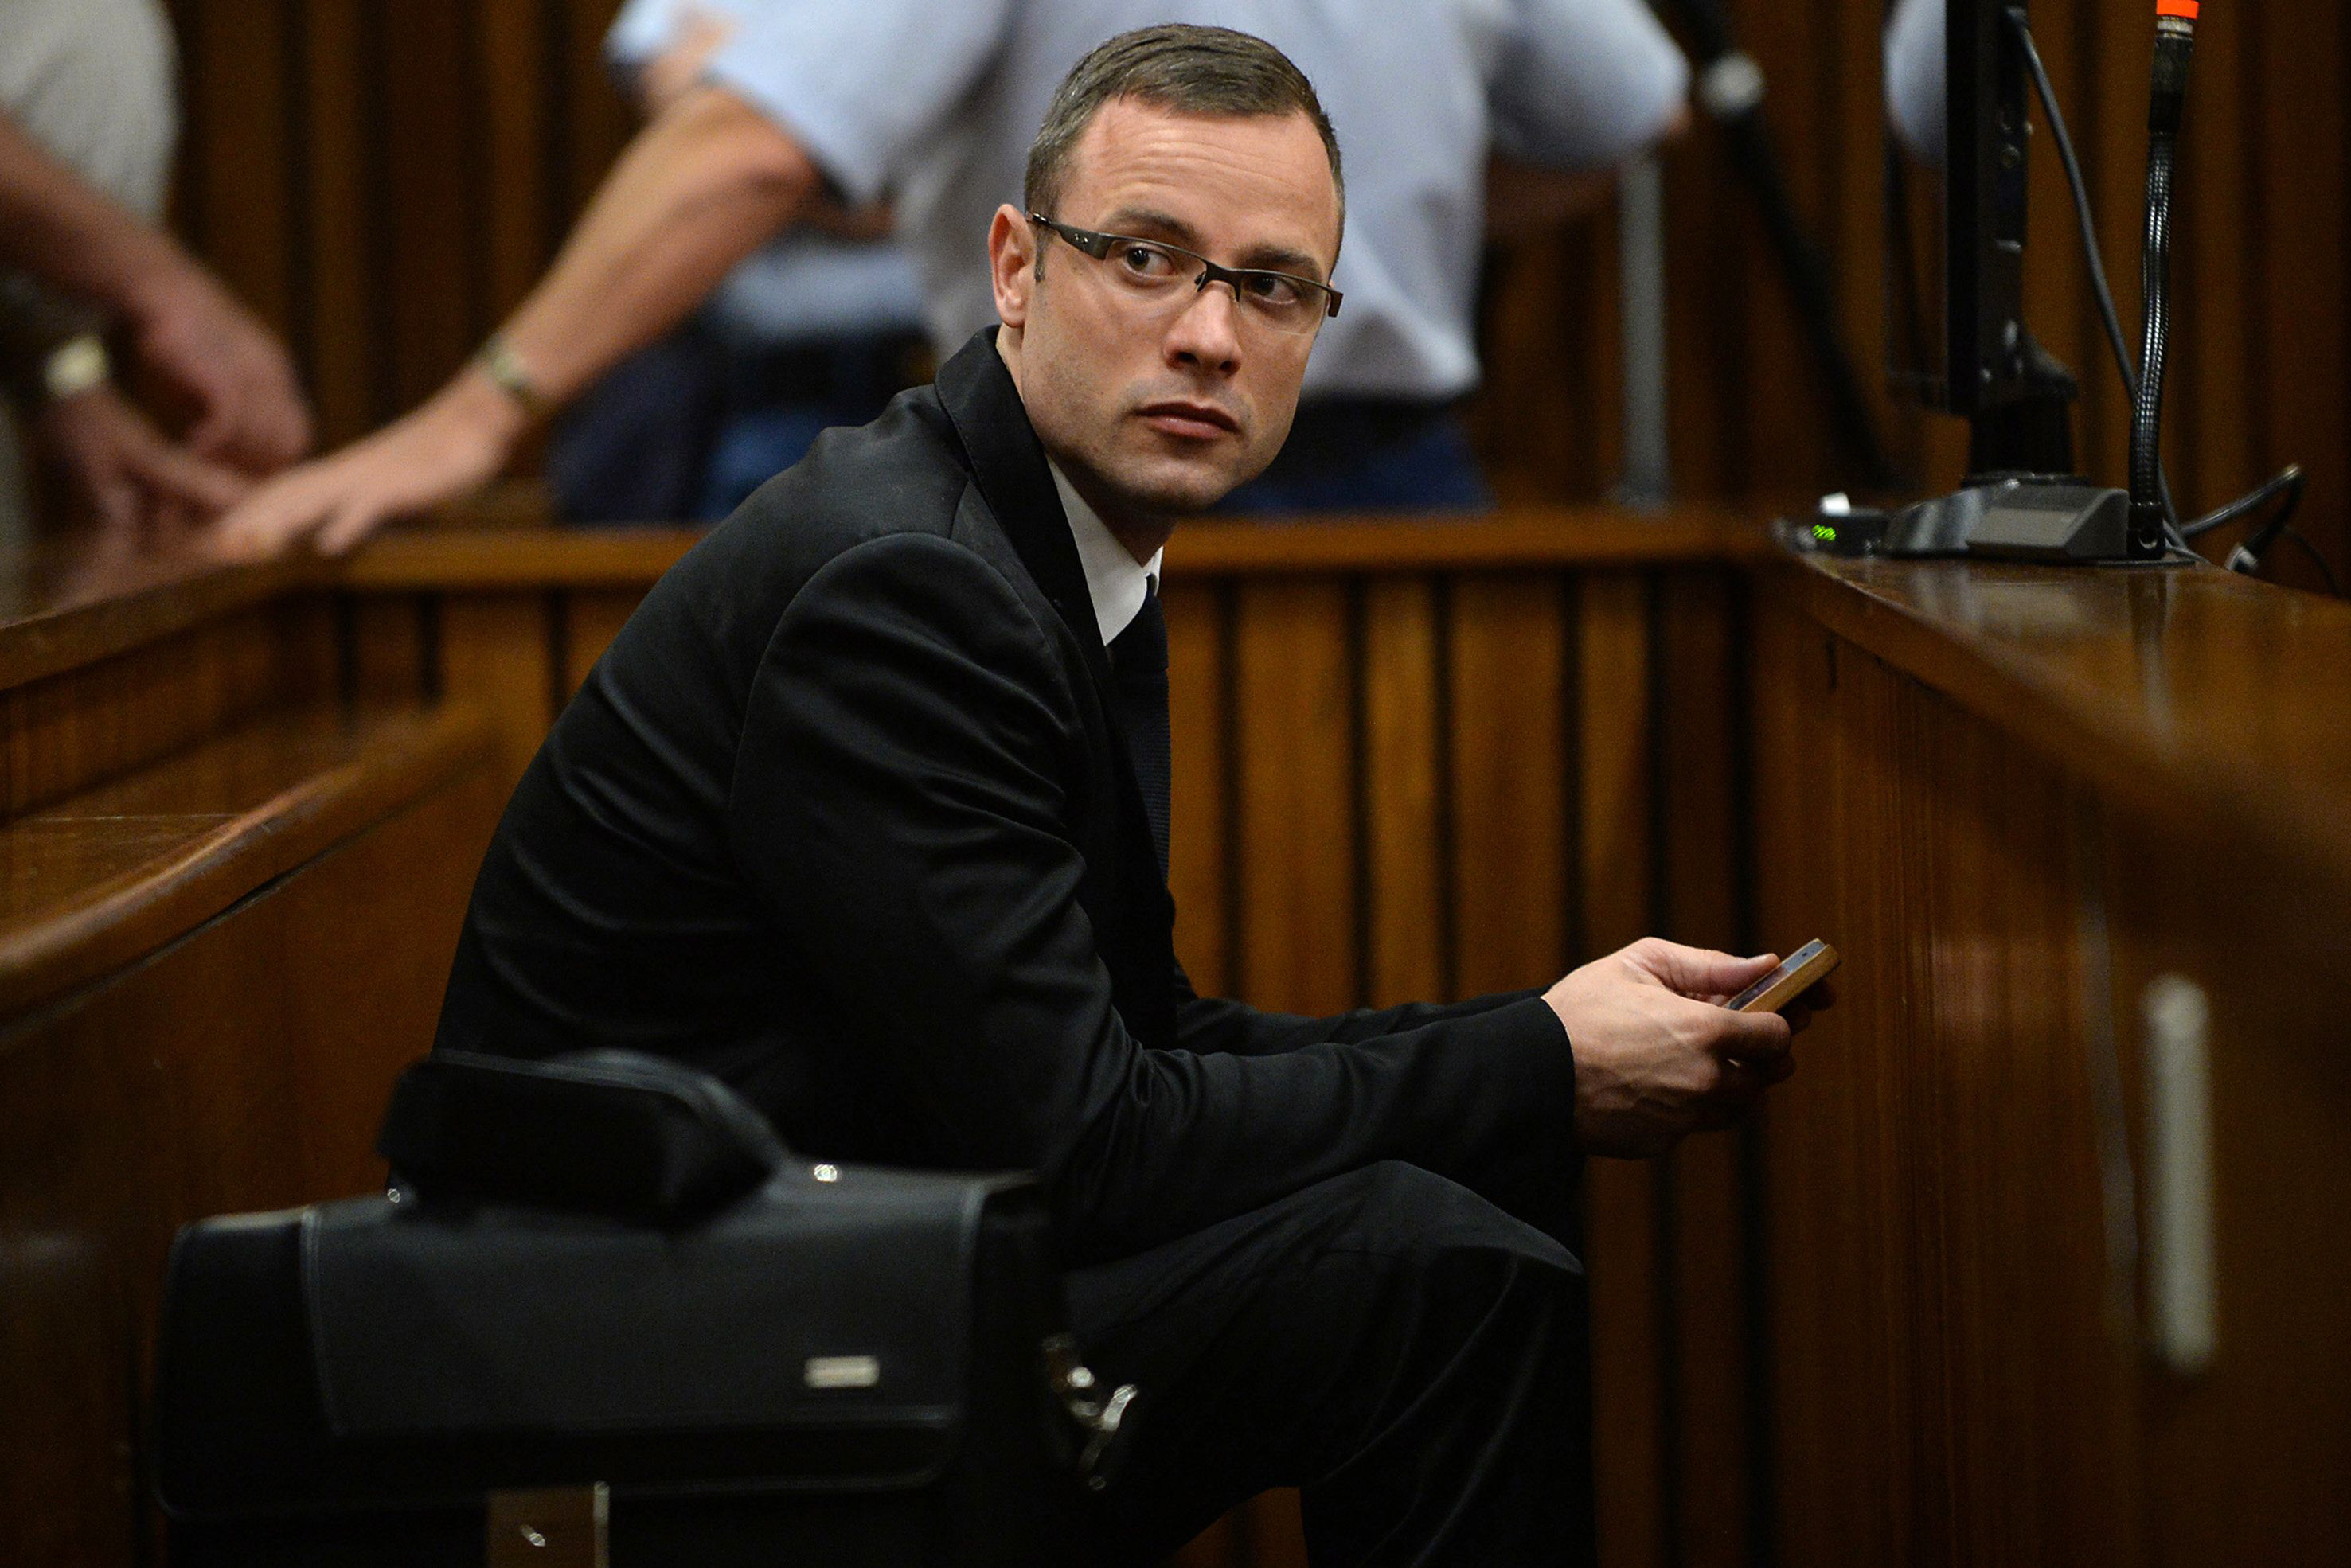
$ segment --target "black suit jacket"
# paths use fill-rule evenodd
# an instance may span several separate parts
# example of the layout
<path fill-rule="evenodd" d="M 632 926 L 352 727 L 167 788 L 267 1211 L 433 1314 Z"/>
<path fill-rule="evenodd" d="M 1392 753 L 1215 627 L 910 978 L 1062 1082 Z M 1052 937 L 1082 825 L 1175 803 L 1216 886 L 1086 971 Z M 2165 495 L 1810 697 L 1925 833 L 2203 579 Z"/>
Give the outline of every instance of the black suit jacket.
<path fill-rule="evenodd" d="M 1010 377 L 984 333 L 870 427 L 826 434 L 805 461 L 762 488 L 657 583 L 552 729 L 507 810 L 474 893 L 439 1024 L 439 1046 L 537 1056 L 600 1045 L 664 1051 L 728 1078 L 767 1109 L 796 1148 L 826 1157 L 1041 1173 L 1073 1261 L 1132 1252 L 1381 1158 L 1458 1175 L 1569 1135 L 1573 1066 L 1557 1019 L 1533 996 L 1310 1020 L 1194 997 L 1171 950 L 1172 911 L 1128 758 L 1107 706 L 1111 673 L 1070 528 Z"/>

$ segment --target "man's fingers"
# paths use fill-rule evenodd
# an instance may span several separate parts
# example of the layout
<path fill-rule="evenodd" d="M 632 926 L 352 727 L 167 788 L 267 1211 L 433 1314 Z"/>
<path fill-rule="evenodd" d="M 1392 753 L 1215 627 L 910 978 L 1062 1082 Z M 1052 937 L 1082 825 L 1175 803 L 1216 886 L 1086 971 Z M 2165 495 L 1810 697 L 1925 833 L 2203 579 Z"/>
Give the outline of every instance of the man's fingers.
<path fill-rule="evenodd" d="M 384 519 L 382 510 L 355 499 L 343 502 L 317 537 L 318 548 L 326 554 L 340 555 L 356 546 Z"/>
<path fill-rule="evenodd" d="M 234 471 L 160 442 L 136 455 L 134 465 L 140 479 L 156 492 L 189 504 L 204 514 L 219 513 L 234 506 L 251 491 L 251 483 Z"/>
<path fill-rule="evenodd" d="M 331 506 L 317 493 L 318 486 L 297 478 L 266 484 L 217 522 L 214 541 L 223 553 L 237 559 L 255 559 L 277 554 L 330 514 Z"/>
<path fill-rule="evenodd" d="M 1776 956 L 1769 954 L 1749 958 L 1653 938 L 1646 938 L 1625 950 L 1625 955 L 1634 965 L 1670 988 L 1692 998 L 1726 998 L 1741 990 L 1770 971 L 1779 962 Z"/>
<path fill-rule="evenodd" d="M 1750 1061 L 1766 1060 L 1786 1052 L 1792 1032 L 1788 1020 L 1771 1013 L 1739 1013 L 1708 1004 L 1693 1004 L 1707 1008 L 1710 1015 L 1705 1021 L 1710 1032 L 1708 1047 L 1718 1056 Z"/>

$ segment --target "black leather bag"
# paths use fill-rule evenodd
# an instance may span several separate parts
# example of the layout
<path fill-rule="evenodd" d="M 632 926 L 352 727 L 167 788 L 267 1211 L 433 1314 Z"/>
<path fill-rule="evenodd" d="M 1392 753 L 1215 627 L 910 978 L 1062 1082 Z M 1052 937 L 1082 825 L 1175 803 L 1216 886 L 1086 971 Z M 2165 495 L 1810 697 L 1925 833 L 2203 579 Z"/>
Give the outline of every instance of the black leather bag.
<path fill-rule="evenodd" d="M 158 1355 L 159 1482 L 177 1564 L 438 1564 L 530 1561 L 660 1565 L 1032 1564 L 1069 1560 L 1080 1490 L 1105 1483 L 1131 1390 L 1097 1392 L 1069 1340 L 1043 1202 L 1029 1180 L 836 1166 L 792 1159 L 758 1114 L 716 1081 L 660 1059 L 600 1053 L 546 1064 L 443 1055 L 411 1068 L 395 1096 L 381 1145 L 396 1173 L 392 1194 L 189 1225 L 172 1248 Z"/>

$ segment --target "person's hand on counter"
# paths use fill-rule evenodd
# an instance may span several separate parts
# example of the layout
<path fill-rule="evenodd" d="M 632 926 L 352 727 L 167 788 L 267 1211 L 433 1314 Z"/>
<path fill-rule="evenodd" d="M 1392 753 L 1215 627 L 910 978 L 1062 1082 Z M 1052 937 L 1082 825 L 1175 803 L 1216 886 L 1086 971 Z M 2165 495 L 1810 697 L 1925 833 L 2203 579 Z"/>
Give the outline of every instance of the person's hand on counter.
<path fill-rule="evenodd" d="M 478 369 L 469 369 L 414 412 L 348 448 L 295 468 L 259 486 L 246 500 L 221 518 L 212 539 L 217 553 L 242 559 L 273 557 L 307 538 L 327 554 L 346 552 L 384 522 L 465 497 L 494 478 L 506 465 L 527 423 L 518 406 Z"/>
<path fill-rule="evenodd" d="M 33 444 L 47 477 L 61 488 L 64 513 L 94 517 L 112 536 L 135 541 L 154 531 L 172 532 L 209 519 L 247 495 L 252 482 L 235 469 L 174 444 L 109 382 L 102 382 L 45 404 L 32 423 Z"/>
<path fill-rule="evenodd" d="M 309 450 L 314 424 L 289 356 L 277 337 L 203 268 L 185 261 L 154 269 L 157 276 L 127 301 L 126 326 L 138 360 L 161 374 L 193 403 L 193 417 L 183 439 L 188 450 L 198 456 L 230 463 L 254 475 L 274 474 Z"/>
<path fill-rule="evenodd" d="M 1767 1087 L 1783 1081 L 1794 1069 L 1789 1040 L 1809 1021 L 1813 1007 L 1800 1003 L 1783 1014 L 1734 1012 L 1720 1005 L 1777 966 L 1777 955 L 1740 957 L 1650 937 L 1570 972 L 1543 997 L 1565 1027 L 1575 1061 L 1575 1135 L 1586 1154 L 1635 1158 L 1663 1153 L 1689 1133 L 1726 1127 L 1750 1108 Z M 1825 1005 L 1828 998 L 1818 988 L 1807 1001 Z"/>

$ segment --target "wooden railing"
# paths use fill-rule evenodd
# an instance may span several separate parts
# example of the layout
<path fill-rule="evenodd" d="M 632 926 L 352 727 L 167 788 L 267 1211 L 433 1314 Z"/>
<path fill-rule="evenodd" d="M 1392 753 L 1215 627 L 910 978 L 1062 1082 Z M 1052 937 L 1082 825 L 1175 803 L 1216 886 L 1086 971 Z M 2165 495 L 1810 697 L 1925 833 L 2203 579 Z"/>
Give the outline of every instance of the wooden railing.
<path fill-rule="evenodd" d="M 1961 564 L 1832 570 L 1778 558 L 1738 518 L 1556 511 L 1479 522 L 1190 528 L 1169 552 L 1179 948 L 1198 981 L 1269 1006 L 1319 1009 L 1539 982 L 1646 931 L 1745 948 L 1827 936 L 1847 952 L 1843 996 L 1761 1120 L 1644 1165 L 1595 1162 L 1587 1174 L 1604 1556 L 1612 1565 L 2157 1561 L 2227 1557 L 2233 1498 L 2256 1500 L 2267 1561 L 2343 1535 L 2326 1475 L 2351 1462 L 2345 1264 L 2315 1239 L 2351 1193 L 2343 1146 L 2346 892 L 2351 612 L 2205 572 L 2074 576 Z M 8 805 L 0 837 L 0 1561 L 131 1563 L 145 1551 L 135 1414 L 163 1245 L 183 1218 L 358 1190 L 381 1174 L 368 1145 L 392 1071 L 425 1046 L 472 870 L 512 778 L 638 598 L 695 534 L 505 529 L 396 535 L 345 563 L 140 578 L 110 592 L 18 584 L 28 615 L 0 632 Z M 2209 1365 L 2167 1370 L 2151 1304 L 2175 1284 L 2142 1101 L 2140 997 L 2158 970 L 2199 980 L 2209 1002 L 2220 1338 Z M 1296 1561 L 1295 1526 L 1275 1504 L 1232 1521 L 1186 1552 L 1191 1568 Z"/>

